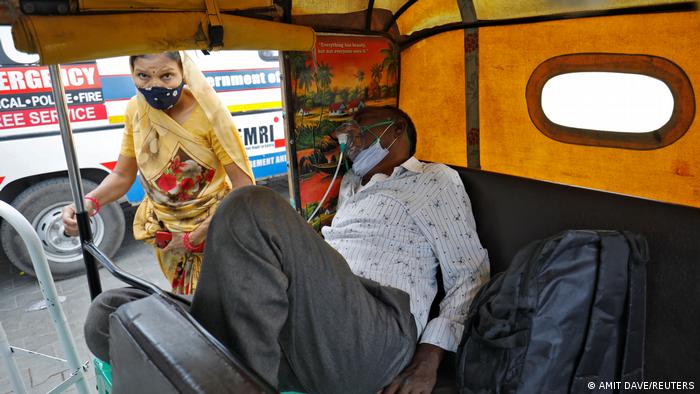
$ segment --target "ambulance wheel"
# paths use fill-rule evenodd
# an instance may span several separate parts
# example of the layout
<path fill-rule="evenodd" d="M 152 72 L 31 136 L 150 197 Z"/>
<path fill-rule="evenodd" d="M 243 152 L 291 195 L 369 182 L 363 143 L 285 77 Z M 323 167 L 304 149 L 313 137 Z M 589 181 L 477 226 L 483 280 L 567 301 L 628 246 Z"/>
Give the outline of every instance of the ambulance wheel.
<path fill-rule="evenodd" d="M 37 233 L 42 243 L 53 278 L 59 280 L 82 274 L 85 270 L 79 237 L 67 237 L 63 235 L 63 224 L 61 218 L 61 209 L 72 202 L 72 197 L 68 178 L 57 178 L 41 182 L 27 189 L 14 199 L 12 205 L 26 217 Z M 120 246 L 124 237 L 125 223 L 123 211 L 118 204 L 114 203 L 101 207 L 99 214 L 90 219 L 94 243 L 108 256 L 114 255 Z M 20 236 L 7 222 L 3 222 L 0 232 L 2 246 L 8 258 L 21 271 L 34 275 L 33 265 L 28 252 Z M 85 193 L 97 187 L 96 183 L 83 179 L 83 187 Z"/>

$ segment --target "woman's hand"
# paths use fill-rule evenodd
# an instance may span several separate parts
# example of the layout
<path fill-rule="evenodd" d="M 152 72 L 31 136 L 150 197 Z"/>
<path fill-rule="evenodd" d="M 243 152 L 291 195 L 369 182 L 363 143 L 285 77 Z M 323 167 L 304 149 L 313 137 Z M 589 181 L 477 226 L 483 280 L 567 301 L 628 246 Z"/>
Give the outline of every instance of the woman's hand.
<path fill-rule="evenodd" d="M 195 247 L 199 245 L 204 242 L 206 238 L 209 225 L 211 221 L 212 215 L 203 222 L 194 230 L 190 233 L 189 240 L 191 245 Z"/>
<path fill-rule="evenodd" d="M 172 233 L 172 238 L 166 247 L 162 249 L 163 253 L 170 253 L 174 252 L 181 253 L 186 253 L 187 251 L 183 243 L 183 237 L 184 233 Z"/>
<path fill-rule="evenodd" d="M 62 218 L 64 226 L 64 233 L 69 236 L 73 237 L 78 235 L 79 233 L 76 216 L 76 210 L 74 204 L 69 204 L 62 209 Z M 89 200 L 85 200 L 84 204 L 87 213 L 90 216 L 94 215 L 95 207 L 94 203 Z"/>
<path fill-rule="evenodd" d="M 76 212 L 74 204 L 66 205 L 62 210 L 62 218 L 64 226 L 64 234 L 73 237 L 78 235 L 78 229 L 76 217 Z"/>
<path fill-rule="evenodd" d="M 105 206 L 117 200 L 127 192 L 133 183 L 136 177 L 138 169 L 136 159 L 132 157 L 124 156 L 120 154 L 118 157 L 117 163 L 113 171 L 103 179 L 99 186 L 86 195 L 99 201 L 100 205 Z M 64 231 L 66 235 L 73 236 L 78 236 L 78 229 L 76 217 L 76 209 L 74 204 L 66 205 L 62 210 L 62 218 L 64 225 Z M 94 213 L 95 205 L 91 200 L 85 200 L 85 209 L 91 217 Z"/>

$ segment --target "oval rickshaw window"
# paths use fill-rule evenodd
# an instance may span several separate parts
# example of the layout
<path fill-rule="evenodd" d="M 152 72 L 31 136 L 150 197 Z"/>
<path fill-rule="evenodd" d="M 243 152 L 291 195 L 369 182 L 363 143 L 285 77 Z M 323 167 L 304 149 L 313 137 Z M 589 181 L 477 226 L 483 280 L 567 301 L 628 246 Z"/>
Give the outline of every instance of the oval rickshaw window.
<path fill-rule="evenodd" d="M 542 133 L 558 141 L 577 144 L 635 149 L 655 149 L 671 144 L 682 136 L 692 124 L 695 110 L 695 100 L 691 84 L 684 72 L 675 64 L 664 58 L 645 55 L 600 54 L 573 54 L 552 58 L 539 65 L 530 77 L 526 91 L 528 110 L 533 123 Z"/>
<path fill-rule="evenodd" d="M 600 72 L 578 72 L 558 75 L 548 80 L 542 89 L 541 105 L 545 115 L 555 124 L 582 129 L 599 130 L 605 132 L 621 132 L 638 133 L 651 132 L 661 128 L 670 120 L 674 107 L 674 100 L 671 91 L 665 83 L 658 79 L 639 74 Z"/>

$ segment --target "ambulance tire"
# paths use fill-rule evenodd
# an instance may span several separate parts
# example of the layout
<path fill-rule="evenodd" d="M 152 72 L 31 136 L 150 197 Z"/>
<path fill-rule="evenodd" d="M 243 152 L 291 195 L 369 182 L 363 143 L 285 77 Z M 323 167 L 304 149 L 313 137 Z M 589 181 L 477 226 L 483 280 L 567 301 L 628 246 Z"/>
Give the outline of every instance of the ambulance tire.
<path fill-rule="evenodd" d="M 60 216 L 61 208 L 73 201 L 68 178 L 56 178 L 43 181 L 25 190 L 13 200 L 12 206 L 24 215 L 37 232 L 42 242 L 50 269 L 55 280 L 65 279 L 84 273 L 85 269 L 80 244 L 77 237 L 68 238 L 62 235 L 63 227 Z M 125 230 L 125 222 L 123 210 L 116 202 L 102 207 L 97 215 L 91 219 L 94 241 L 105 254 L 110 257 L 114 255 L 121 245 Z M 10 261 L 23 272 L 34 275 L 33 265 L 29 253 L 19 235 L 7 222 L 3 222 L 0 228 L 0 239 L 5 253 Z M 85 194 L 97 187 L 97 183 L 83 179 L 83 186 Z"/>

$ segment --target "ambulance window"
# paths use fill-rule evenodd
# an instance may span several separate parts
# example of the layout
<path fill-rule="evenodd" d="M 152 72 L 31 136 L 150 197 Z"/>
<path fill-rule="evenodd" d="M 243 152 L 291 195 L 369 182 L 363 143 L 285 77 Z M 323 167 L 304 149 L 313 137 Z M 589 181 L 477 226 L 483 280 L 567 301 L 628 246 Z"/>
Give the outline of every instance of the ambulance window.
<path fill-rule="evenodd" d="M 678 66 L 666 59 L 641 55 L 595 54 L 575 54 L 552 58 L 539 65 L 532 74 L 526 90 L 528 109 L 532 121 L 541 132 L 558 141 L 577 144 L 636 149 L 653 149 L 662 147 L 674 142 L 686 132 L 693 120 L 695 100 L 691 85 L 686 75 Z"/>
<path fill-rule="evenodd" d="M 265 61 L 278 61 L 279 59 L 278 51 L 272 50 L 259 50 L 258 53 L 260 58 Z"/>

